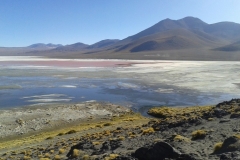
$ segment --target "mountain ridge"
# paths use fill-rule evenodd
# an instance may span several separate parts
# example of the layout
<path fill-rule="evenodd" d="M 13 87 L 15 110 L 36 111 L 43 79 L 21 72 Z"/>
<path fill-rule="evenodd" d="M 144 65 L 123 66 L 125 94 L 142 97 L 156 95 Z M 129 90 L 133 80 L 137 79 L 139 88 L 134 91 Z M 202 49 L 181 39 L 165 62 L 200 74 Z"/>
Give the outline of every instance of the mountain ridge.
<path fill-rule="evenodd" d="M 56 48 L 64 45 L 60 44 L 56 44 L 48 43 L 49 44 L 41 43 L 37 43 L 33 44 L 26 47 L 33 48 Z"/>
<path fill-rule="evenodd" d="M 226 21 L 210 24 L 207 23 L 198 18 L 192 17 L 191 16 L 176 20 L 169 19 L 169 18 L 162 20 L 150 27 L 133 35 L 127 37 L 121 40 L 115 39 L 108 39 L 102 40 L 91 45 L 85 44 L 80 42 L 51 49 L 44 49 L 37 51 L 33 50 L 25 51 L 27 52 L 22 51 L 21 54 L 28 55 L 33 55 L 53 57 L 78 58 L 108 58 L 141 59 L 149 58 L 154 59 L 184 59 L 225 59 L 229 58 L 224 54 L 236 48 L 240 39 L 240 24 Z M 237 54 L 240 50 L 236 49 L 236 51 L 231 58 L 233 59 L 240 58 L 240 54 Z M 228 49 L 221 48 L 223 47 L 228 47 Z M 15 48 L 14 53 L 17 52 Z"/>

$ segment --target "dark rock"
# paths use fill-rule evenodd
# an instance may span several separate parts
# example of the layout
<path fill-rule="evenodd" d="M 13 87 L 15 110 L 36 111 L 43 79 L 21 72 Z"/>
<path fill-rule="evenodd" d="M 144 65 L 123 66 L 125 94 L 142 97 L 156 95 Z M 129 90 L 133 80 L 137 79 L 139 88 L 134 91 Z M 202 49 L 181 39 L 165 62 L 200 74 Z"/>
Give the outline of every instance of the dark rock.
<path fill-rule="evenodd" d="M 95 150 L 95 148 L 93 144 L 91 142 L 87 141 L 82 141 L 76 145 L 72 146 L 70 150 L 67 155 L 67 157 L 72 158 L 73 154 L 73 150 L 75 149 L 87 151 L 85 150 Z"/>
<path fill-rule="evenodd" d="M 110 150 L 114 150 L 120 147 L 121 145 L 122 147 L 122 142 L 117 140 L 110 140 L 112 141 L 107 141 L 103 143 L 101 149 L 99 150 L 103 151 Z"/>
<path fill-rule="evenodd" d="M 103 143 L 101 149 L 102 150 L 109 150 L 110 148 L 110 143 L 107 141 Z"/>
<path fill-rule="evenodd" d="M 113 140 L 109 142 L 111 143 L 110 144 L 111 150 L 114 150 L 120 147 L 121 145 L 122 147 L 122 142 L 118 140 Z"/>
<path fill-rule="evenodd" d="M 237 150 L 236 152 L 230 152 L 224 153 L 220 155 L 220 160 L 239 160 L 240 158 L 240 154 Z"/>
<path fill-rule="evenodd" d="M 129 156 L 119 156 L 114 160 L 138 160 L 136 158 Z"/>
<path fill-rule="evenodd" d="M 239 130 L 235 128 L 231 130 L 233 130 L 233 132 L 238 132 Z"/>
<path fill-rule="evenodd" d="M 218 122 L 221 123 L 223 123 L 231 121 L 230 119 L 222 119 Z"/>
<path fill-rule="evenodd" d="M 230 118 L 240 118 L 240 113 L 234 113 L 230 115 Z"/>
<path fill-rule="evenodd" d="M 176 159 L 179 160 L 196 160 L 192 155 L 188 154 L 182 154 Z"/>
<path fill-rule="evenodd" d="M 220 156 L 220 160 L 230 160 L 233 159 L 229 156 L 231 155 L 223 154 Z"/>
<path fill-rule="evenodd" d="M 227 112 L 224 110 L 219 108 L 215 108 L 214 111 L 214 115 L 218 118 L 222 118 L 223 116 L 227 115 Z"/>
<path fill-rule="evenodd" d="M 179 151 L 174 148 L 169 144 L 165 142 L 158 142 L 152 145 L 146 146 L 140 148 L 135 151 L 134 156 L 140 160 L 164 160 L 166 158 L 171 158 L 175 159 L 179 157 L 182 154 Z"/>
<path fill-rule="evenodd" d="M 228 137 L 224 134 L 219 134 L 223 137 Z"/>

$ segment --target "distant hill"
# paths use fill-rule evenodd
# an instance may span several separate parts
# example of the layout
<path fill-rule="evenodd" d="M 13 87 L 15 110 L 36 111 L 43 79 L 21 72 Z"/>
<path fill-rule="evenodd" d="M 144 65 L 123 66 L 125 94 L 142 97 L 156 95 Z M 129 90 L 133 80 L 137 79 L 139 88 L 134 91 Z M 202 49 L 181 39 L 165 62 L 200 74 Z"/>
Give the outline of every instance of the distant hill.
<path fill-rule="evenodd" d="M 240 51 L 240 41 L 238 41 L 231 44 L 227 45 L 225 45 L 225 46 L 214 49 L 214 50 L 221 51 L 229 51 L 227 52 L 231 51 L 229 52 L 234 51 Z"/>
<path fill-rule="evenodd" d="M 42 43 L 35 43 L 37 44 L 33 44 L 27 47 L 32 48 L 56 48 L 64 45 L 58 44 L 54 44 L 50 43 L 46 44 Z"/>
<path fill-rule="evenodd" d="M 82 43 L 79 42 L 74 44 L 57 47 L 56 49 L 53 50 L 60 51 L 77 51 L 87 48 L 89 45 Z"/>
<path fill-rule="evenodd" d="M 103 40 L 93 44 L 86 48 L 91 49 L 102 48 L 108 46 L 109 46 L 115 43 L 121 41 L 117 39 L 105 39 L 107 40 Z"/>

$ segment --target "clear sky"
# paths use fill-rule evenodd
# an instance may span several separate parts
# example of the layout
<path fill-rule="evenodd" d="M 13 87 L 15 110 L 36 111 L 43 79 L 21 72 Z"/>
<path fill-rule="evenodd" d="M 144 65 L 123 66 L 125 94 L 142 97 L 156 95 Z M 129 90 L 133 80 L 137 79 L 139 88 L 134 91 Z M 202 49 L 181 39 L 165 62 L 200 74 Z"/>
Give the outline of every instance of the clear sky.
<path fill-rule="evenodd" d="M 78 42 L 82 42 L 87 44 L 91 44 L 104 39 L 122 39 L 134 34 L 149 27 L 162 20 L 167 18 L 174 19 L 180 19 L 187 16 L 197 17 L 208 23 L 214 23 L 222 21 L 232 21 L 240 24 L 240 0 L 0 0 L 0 46 L 10 47 L 27 46 L 34 43 L 43 43 L 70 44 Z"/>

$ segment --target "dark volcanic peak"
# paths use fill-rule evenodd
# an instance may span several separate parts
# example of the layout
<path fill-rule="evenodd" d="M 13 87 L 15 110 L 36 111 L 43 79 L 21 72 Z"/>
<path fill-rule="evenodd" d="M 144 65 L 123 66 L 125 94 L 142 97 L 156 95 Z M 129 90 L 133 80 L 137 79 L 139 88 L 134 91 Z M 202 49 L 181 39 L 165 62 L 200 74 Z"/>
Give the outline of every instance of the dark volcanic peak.
<path fill-rule="evenodd" d="M 88 49 L 102 48 L 108 46 L 109 46 L 121 40 L 117 39 L 106 39 L 101 41 L 100 41 L 89 46 Z"/>
<path fill-rule="evenodd" d="M 35 43 L 37 44 L 33 44 L 27 47 L 32 48 L 54 48 L 62 46 L 61 44 L 54 44 L 50 43 L 46 44 L 42 43 Z"/>

